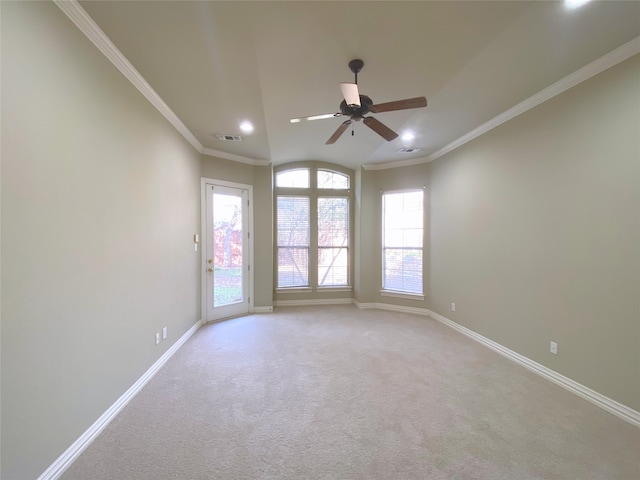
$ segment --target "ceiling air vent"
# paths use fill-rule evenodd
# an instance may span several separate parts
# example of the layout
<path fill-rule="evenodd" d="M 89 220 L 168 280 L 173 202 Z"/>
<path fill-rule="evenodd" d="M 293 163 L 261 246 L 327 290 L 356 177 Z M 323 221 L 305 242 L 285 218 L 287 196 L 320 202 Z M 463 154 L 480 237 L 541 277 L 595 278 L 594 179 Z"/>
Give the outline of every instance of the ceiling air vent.
<path fill-rule="evenodd" d="M 412 148 L 404 147 L 406 148 L 401 148 L 399 151 L 399 153 L 416 153 L 421 151 L 423 149 L 421 148 Z"/>
<path fill-rule="evenodd" d="M 230 135 L 216 134 L 216 138 L 219 140 L 226 141 L 235 141 L 237 142 L 242 141 L 242 137 L 237 135 Z"/>

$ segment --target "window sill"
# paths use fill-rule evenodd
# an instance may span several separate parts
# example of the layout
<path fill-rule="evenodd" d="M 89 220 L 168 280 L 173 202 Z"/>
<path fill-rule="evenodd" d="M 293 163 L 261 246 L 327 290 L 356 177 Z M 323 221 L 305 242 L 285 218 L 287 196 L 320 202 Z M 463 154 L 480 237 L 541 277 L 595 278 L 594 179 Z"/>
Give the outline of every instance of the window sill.
<path fill-rule="evenodd" d="M 422 301 L 426 298 L 423 294 L 418 294 L 402 292 L 387 290 L 380 290 L 379 293 L 382 296 L 407 299 L 411 300 Z"/>
<path fill-rule="evenodd" d="M 312 292 L 313 290 L 312 288 L 308 287 L 288 287 L 284 288 L 276 288 L 276 293 L 299 293 Z"/>
<path fill-rule="evenodd" d="M 336 293 L 343 292 L 349 292 L 353 291 L 351 286 L 328 286 L 326 287 L 319 287 L 315 290 L 318 292 Z"/>

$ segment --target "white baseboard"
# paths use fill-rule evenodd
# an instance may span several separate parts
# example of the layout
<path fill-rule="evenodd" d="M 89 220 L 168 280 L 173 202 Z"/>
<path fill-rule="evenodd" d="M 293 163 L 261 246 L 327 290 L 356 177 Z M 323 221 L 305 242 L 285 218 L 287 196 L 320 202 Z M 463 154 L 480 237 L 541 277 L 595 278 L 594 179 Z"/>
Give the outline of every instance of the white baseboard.
<path fill-rule="evenodd" d="M 432 311 L 429 315 L 434 319 L 452 328 L 498 353 L 503 356 L 523 366 L 529 370 L 558 385 L 635 426 L 640 428 L 640 412 L 635 410 L 605 396 L 528 358 L 501 345 Z"/>
<path fill-rule="evenodd" d="M 274 301 L 274 306 L 278 307 L 295 306 L 304 306 L 325 305 L 329 305 L 352 304 L 354 299 L 350 298 L 321 299 L 311 299 L 303 300 L 305 299 L 295 300 L 282 300 Z"/>
<path fill-rule="evenodd" d="M 508 359 L 521 365 L 529 370 L 558 385 L 631 424 L 640 428 L 640 412 L 607 397 L 577 382 L 491 340 L 463 326 L 458 324 L 443 316 L 427 309 L 382 303 L 361 303 L 354 300 L 353 302 L 359 309 L 378 309 L 423 315 L 429 316 L 435 320 L 457 331 L 500 354 Z"/>
<path fill-rule="evenodd" d="M 426 316 L 430 316 L 431 312 L 430 310 L 422 308 L 405 306 L 399 305 L 376 302 L 365 303 L 361 303 L 355 300 L 352 302 L 360 309 L 378 309 L 391 311 L 395 311 L 404 313 L 408 313 Z"/>
<path fill-rule="evenodd" d="M 375 308 L 383 310 L 394 311 L 398 312 L 415 314 L 419 315 L 428 316 L 431 314 L 431 311 L 427 309 L 415 307 L 411 307 L 391 304 L 383 303 L 376 303 Z"/>
<path fill-rule="evenodd" d="M 373 309 L 377 308 L 377 303 L 373 302 L 365 303 L 358 302 L 357 300 L 353 299 L 353 303 L 355 304 L 357 308 L 362 309 Z"/>
<path fill-rule="evenodd" d="M 434 312 L 427 309 L 382 303 L 362 303 L 350 298 L 340 298 L 338 299 L 327 299 L 276 301 L 274 306 L 295 306 L 318 305 L 354 304 L 361 309 L 378 309 L 429 316 L 526 368 L 635 426 L 640 428 L 640 412 L 613 400 L 550 369 Z M 203 322 L 199 320 L 151 366 L 144 375 L 117 400 L 112 406 L 39 476 L 38 480 L 57 480 L 73 462 L 151 379 L 178 349 L 196 332 Z M 254 307 L 254 313 L 267 313 L 273 311 L 273 307 Z"/>
<path fill-rule="evenodd" d="M 95 439 L 130 401 L 135 397 L 169 359 L 198 329 L 204 323 L 200 319 L 158 359 L 136 382 L 106 411 L 59 457 L 38 477 L 38 480 L 57 480 L 66 470 Z"/>
<path fill-rule="evenodd" d="M 273 311 L 273 306 L 254 306 L 252 310 L 252 313 L 272 313 Z"/>

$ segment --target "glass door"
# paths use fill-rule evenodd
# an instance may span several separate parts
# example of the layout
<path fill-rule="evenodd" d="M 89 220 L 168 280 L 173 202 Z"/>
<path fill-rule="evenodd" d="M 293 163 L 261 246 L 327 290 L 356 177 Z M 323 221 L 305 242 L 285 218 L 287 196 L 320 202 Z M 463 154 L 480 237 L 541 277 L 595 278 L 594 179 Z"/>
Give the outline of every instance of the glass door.
<path fill-rule="evenodd" d="M 249 313 L 249 308 L 248 210 L 248 191 L 244 189 L 207 184 L 207 216 L 206 283 L 207 321 Z"/>

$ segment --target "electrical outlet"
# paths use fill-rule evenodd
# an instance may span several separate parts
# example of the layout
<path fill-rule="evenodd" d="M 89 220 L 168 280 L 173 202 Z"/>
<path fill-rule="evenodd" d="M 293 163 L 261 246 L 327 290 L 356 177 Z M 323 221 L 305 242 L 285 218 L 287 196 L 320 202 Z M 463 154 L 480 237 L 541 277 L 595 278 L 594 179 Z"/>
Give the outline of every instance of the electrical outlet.
<path fill-rule="evenodd" d="M 551 341 L 550 344 L 550 353 L 557 355 L 558 349 L 558 344 L 555 342 Z"/>
<path fill-rule="evenodd" d="M 162 330 L 162 338 L 163 340 L 167 338 L 167 327 L 164 327 Z"/>
<path fill-rule="evenodd" d="M 160 342 L 160 334 L 158 331 L 155 335 L 155 343 L 157 346 Z"/>
<path fill-rule="evenodd" d="M 451 303 L 451 311 L 455 312 L 456 311 L 456 307 L 455 303 Z"/>

